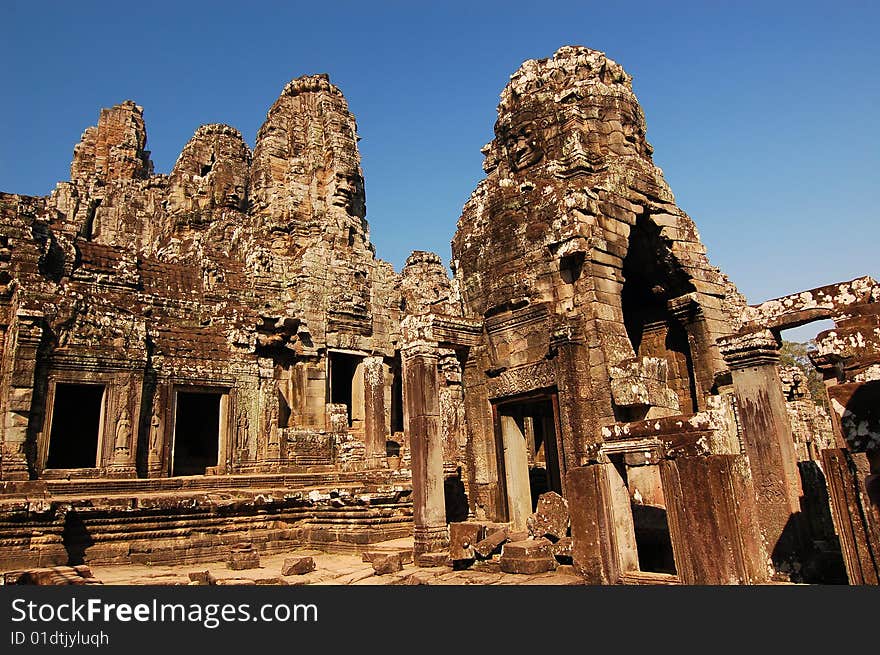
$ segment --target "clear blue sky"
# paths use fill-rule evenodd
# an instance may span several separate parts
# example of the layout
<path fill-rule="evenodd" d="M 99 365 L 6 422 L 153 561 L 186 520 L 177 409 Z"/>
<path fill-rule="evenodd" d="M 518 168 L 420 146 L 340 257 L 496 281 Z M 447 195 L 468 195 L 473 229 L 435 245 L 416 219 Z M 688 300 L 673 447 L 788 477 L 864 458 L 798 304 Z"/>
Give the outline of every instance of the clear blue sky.
<path fill-rule="evenodd" d="M 411 249 L 435 250 L 448 262 L 451 238 L 462 206 L 482 174 L 479 148 L 491 138 L 498 96 L 509 76 L 524 59 L 548 57 L 562 44 L 579 44 L 602 50 L 626 68 L 647 115 L 649 141 L 681 207 L 695 219 L 713 263 L 726 271 L 752 302 L 865 274 L 880 277 L 877 252 L 880 230 L 877 205 L 880 146 L 880 11 L 876 2 L 570 2 L 317 2 L 37 2 L 4 2 L 0 118 L 0 191 L 46 195 L 57 181 L 67 179 L 72 149 L 84 128 L 96 123 L 99 109 L 130 98 L 145 107 L 149 147 L 158 172 L 169 172 L 184 144 L 200 124 L 223 121 L 240 129 L 251 146 L 268 109 L 289 78 L 325 71 L 344 92 L 358 120 L 371 231 L 378 255 L 399 269 Z"/>

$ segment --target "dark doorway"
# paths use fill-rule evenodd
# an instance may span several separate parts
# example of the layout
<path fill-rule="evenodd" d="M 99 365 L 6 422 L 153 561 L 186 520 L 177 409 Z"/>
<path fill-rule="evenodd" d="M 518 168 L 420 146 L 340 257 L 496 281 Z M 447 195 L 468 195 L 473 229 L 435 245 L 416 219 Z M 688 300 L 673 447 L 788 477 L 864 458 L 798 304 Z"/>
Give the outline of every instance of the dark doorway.
<path fill-rule="evenodd" d="M 353 410 L 353 400 L 354 394 L 353 389 L 355 372 L 363 357 L 349 354 L 333 352 L 329 354 L 329 366 L 330 370 L 329 381 L 329 397 L 331 403 L 346 405 L 348 414 L 348 423 L 351 428 L 354 419 Z"/>
<path fill-rule="evenodd" d="M 402 372 L 401 359 L 400 354 L 396 352 L 391 369 L 392 380 L 391 391 L 391 406 L 390 410 L 391 434 L 404 432 L 403 400 L 402 387 Z"/>
<path fill-rule="evenodd" d="M 279 407 L 277 426 L 279 428 L 285 428 L 289 427 L 290 419 L 292 412 L 289 404 L 284 394 L 278 389 L 277 394 L 278 409 Z"/>
<path fill-rule="evenodd" d="M 46 468 L 91 468 L 96 466 L 102 409 L 105 387 L 100 385 L 57 383 L 55 390 L 48 454 Z"/>
<path fill-rule="evenodd" d="M 670 252 L 668 243 L 660 236 L 660 228 L 644 213 L 630 231 L 628 251 L 623 263 L 624 284 L 621 299 L 625 327 L 636 357 L 655 357 L 665 359 L 668 365 L 668 384 L 678 395 L 681 412 L 698 412 L 696 374 L 687 332 L 669 310 L 668 301 L 696 289 Z M 616 419 L 626 421 L 643 419 L 644 415 L 632 415 L 626 411 L 617 413 Z"/>
<path fill-rule="evenodd" d="M 220 402 L 222 394 L 216 393 L 188 392 L 178 392 L 177 396 L 174 441 L 173 464 L 172 476 L 205 475 L 207 467 L 217 466 L 219 442 Z"/>

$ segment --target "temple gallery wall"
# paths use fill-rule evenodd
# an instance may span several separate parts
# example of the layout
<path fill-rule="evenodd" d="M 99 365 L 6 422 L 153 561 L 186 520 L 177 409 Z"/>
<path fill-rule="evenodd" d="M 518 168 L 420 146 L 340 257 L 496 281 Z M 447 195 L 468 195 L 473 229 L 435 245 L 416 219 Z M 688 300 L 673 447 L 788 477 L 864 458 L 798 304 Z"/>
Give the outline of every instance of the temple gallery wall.
<path fill-rule="evenodd" d="M 880 567 L 880 284 L 865 276 L 749 306 L 730 280 L 709 262 L 693 220 L 679 209 L 647 142 L 645 118 L 625 70 L 597 50 L 563 46 L 551 58 L 524 62 L 501 93 L 493 141 L 483 147 L 485 176 L 464 205 L 451 246 L 451 273 L 434 253 L 414 251 L 401 272 L 377 258 L 369 234 L 356 124 L 341 91 L 324 75 L 300 77 L 287 84 L 269 110 L 252 151 L 232 126 L 200 126 L 168 175 L 153 173 L 142 108 L 129 100 L 102 112 L 74 149 L 69 179 L 44 196 L 0 195 L 0 570 L 88 564 L 183 564 L 218 559 L 234 548 L 268 554 L 306 545 L 328 552 L 359 553 L 379 542 L 409 537 L 417 566 L 490 567 L 523 575 L 568 566 L 588 584 L 748 584 L 779 582 L 877 584 Z M 835 326 L 819 334 L 809 357 L 825 385 L 820 399 L 810 395 L 805 371 L 780 364 L 781 331 L 828 318 Z"/>

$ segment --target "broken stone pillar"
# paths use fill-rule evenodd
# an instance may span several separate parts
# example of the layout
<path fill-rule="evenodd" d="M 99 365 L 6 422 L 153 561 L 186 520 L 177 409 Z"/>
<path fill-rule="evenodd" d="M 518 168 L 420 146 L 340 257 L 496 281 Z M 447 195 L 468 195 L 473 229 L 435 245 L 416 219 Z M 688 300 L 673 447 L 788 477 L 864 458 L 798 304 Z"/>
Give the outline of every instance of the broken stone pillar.
<path fill-rule="evenodd" d="M 450 559 L 457 562 L 475 559 L 475 551 L 474 546 L 484 538 L 486 530 L 484 524 L 477 522 L 470 521 L 468 522 L 457 522 L 451 523 L 449 527 L 450 533 Z"/>
<path fill-rule="evenodd" d="M 385 444 L 388 436 L 386 430 L 385 386 L 384 363 L 382 357 L 368 357 L 363 360 L 364 382 L 364 418 L 366 457 L 370 467 L 378 467 L 380 461 L 385 455 Z"/>
<path fill-rule="evenodd" d="M 500 567 L 503 572 L 521 574 L 538 574 L 553 570 L 558 566 L 551 550 L 552 545 L 550 541 L 543 538 L 539 538 L 506 543 L 503 548 L 500 560 Z"/>
<path fill-rule="evenodd" d="M 871 511 L 867 482 L 876 476 L 870 476 L 868 462 L 864 453 L 852 453 L 845 449 L 826 449 L 821 452 L 823 468 L 828 486 L 835 529 L 838 535 L 850 585 L 880 585 L 880 521 Z"/>
<path fill-rule="evenodd" d="M 568 502 L 560 495 L 552 491 L 540 495 L 538 501 L 535 513 L 530 516 L 527 522 L 530 534 L 536 537 L 548 537 L 554 542 L 568 535 L 569 519 Z"/>
<path fill-rule="evenodd" d="M 438 379 L 436 348 L 425 342 L 409 343 L 402 349 L 404 380 L 404 398 L 406 403 L 411 451 L 411 459 L 413 494 L 414 550 L 415 561 L 418 565 L 423 554 L 444 552 L 448 545 L 448 537 L 445 510 L 442 436 L 440 430 Z"/>
<path fill-rule="evenodd" d="M 779 375 L 779 341 L 768 329 L 757 332 L 725 338 L 719 342 L 721 352 L 732 373 L 732 378 L 745 451 L 748 456 L 753 477 L 760 523 L 767 547 L 777 568 L 784 571 L 798 555 L 800 541 L 797 520 L 802 492 L 791 426 Z"/>

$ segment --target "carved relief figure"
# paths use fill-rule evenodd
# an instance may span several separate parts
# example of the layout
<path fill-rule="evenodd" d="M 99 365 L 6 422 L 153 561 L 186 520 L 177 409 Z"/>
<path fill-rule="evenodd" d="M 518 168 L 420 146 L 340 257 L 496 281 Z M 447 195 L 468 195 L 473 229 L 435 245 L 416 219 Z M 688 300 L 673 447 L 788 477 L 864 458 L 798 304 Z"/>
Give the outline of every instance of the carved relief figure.
<path fill-rule="evenodd" d="M 150 449 L 151 453 L 158 454 L 160 445 L 161 433 L 161 420 L 159 415 L 160 409 L 159 411 L 158 399 L 155 399 L 153 404 L 150 425 Z"/>
<path fill-rule="evenodd" d="M 242 410 L 239 415 L 236 434 L 236 449 L 240 451 L 249 449 L 249 420 L 246 411 Z"/>
<path fill-rule="evenodd" d="M 128 450 L 131 436 L 131 422 L 129 412 L 127 408 L 123 408 L 117 420 L 115 436 L 115 449 L 117 452 L 123 450 Z"/>
<path fill-rule="evenodd" d="M 269 446 L 277 448 L 279 444 L 278 413 L 278 402 L 276 398 L 270 398 L 269 403 L 268 421 L 267 422 L 269 430 Z"/>

